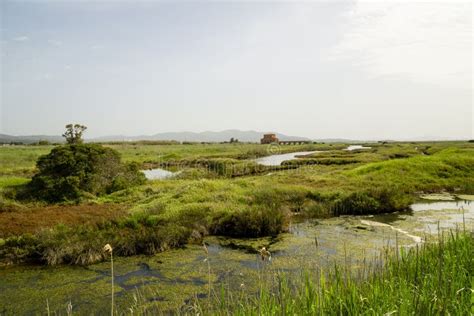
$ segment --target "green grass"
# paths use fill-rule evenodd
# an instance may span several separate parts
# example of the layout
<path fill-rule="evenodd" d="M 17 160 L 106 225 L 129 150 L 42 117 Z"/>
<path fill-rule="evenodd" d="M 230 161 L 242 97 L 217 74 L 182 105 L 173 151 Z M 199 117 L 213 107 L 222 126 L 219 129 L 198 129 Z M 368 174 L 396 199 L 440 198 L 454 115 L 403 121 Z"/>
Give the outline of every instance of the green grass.
<path fill-rule="evenodd" d="M 14 176 L 0 176 L 0 212 L 14 208 L 18 207 L 21 204 L 14 200 L 14 198 L 17 189 L 21 188 L 25 185 L 30 182 L 29 178 Z"/>
<path fill-rule="evenodd" d="M 457 232 L 446 235 L 439 239 L 439 243 L 428 243 L 419 248 L 401 249 L 398 254 L 391 254 L 384 257 L 385 264 L 382 268 L 379 264 L 367 264 L 360 270 L 355 270 L 349 267 L 337 265 L 328 273 L 303 272 L 298 276 L 281 273 L 265 276 L 257 293 L 242 291 L 229 291 L 216 289 L 210 300 L 196 300 L 191 307 L 192 313 L 224 315 L 470 315 L 473 311 L 473 296 L 472 281 L 474 269 L 474 241 L 468 233 Z M 140 311 L 145 314 L 152 308 L 148 307 Z"/>
<path fill-rule="evenodd" d="M 30 180 L 29 178 L 13 176 L 2 176 L 4 177 L 0 177 L 0 190 L 3 188 L 19 186 L 23 185 L 29 182 Z"/>
<path fill-rule="evenodd" d="M 12 175 L 23 176 L 21 175 L 31 176 L 34 171 L 34 167 L 39 156 L 49 153 L 53 146 L 2 146 L 0 149 L 0 176 L 5 175 Z"/>
<path fill-rule="evenodd" d="M 124 143 L 119 145 L 111 145 L 109 146 L 119 151 L 125 161 L 134 161 L 143 163 L 147 162 L 152 163 L 158 163 L 175 162 L 183 160 L 188 160 L 192 161 L 197 159 L 214 158 L 225 158 L 242 159 L 255 158 L 269 155 L 268 149 L 267 145 L 241 143 L 233 144 L 197 144 L 183 145 L 179 144 L 167 145 L 131 145 Z M 309 144 L 307 145 L 301 145 L 279 146 L 282 153 L 288 152 L 325 149 L 330 145 L 318 144 Z"/>
<path fill-rule="evenodd" d="M 133 143 L 121 143 L 117 144 L 106 144 L 106 146 L 113 148 L 120 152 L 124 162 L 137 162 L 143 164 L 153 164 L 168 163 L 186 160 L 193 161 L 198 159 L 217 158 L 222 158 L 245 159 L 265 156 L 270 154 L 267 150 L 269 146 L 265 145 L 243 143 L 231 144 L 171 144 L 165 145 L 161 144 Z M 0 175 L 31 175 L 34 171 L 36 161 L 40 155 L 44 155 L 50 152 L 53 146 L 4 146 L 0 147 Z M 335 148 L 340 148 L 344 145 L 306 144 L 308 145 L 298 145 L 280 146 L 281 153 L 300 151 Z"/>
<path fill-rule="evenodd" d="M 152 254 L 189 243 L 201 243 L 202 237 L 210 234 L 237 237 L 275 235 L 285 230 L 291 213 L 296 212 L 309 217 L 325 217 L 343 214 L 380 213 L 407 208 L 418 194 L 443 191 L 474 194 L 474 143 L 435 143 L 412 143 L 372 144 L 370 151 L 350 152 L 331 149 L 326 145 L 284 147 L 284 151 L 323 149 L 327 151 L 306 159 L 328 162 L 317 164 L 298 164 L 291 170 L 268 169 L 249 172 L 244 160 L 267 154 L 265 146 L 249 144 L 138 145 L 130 144 L 110 145 L 122 153 L 125 160 L 154 165 L 162 162 L 175 163 L 202 160 L 208 165 L 186 169 L 181 178 L 161 181 L 149 181 L 144 185 L 93 198 L 87 202 L 102 204 L 111 203 L 125 205 L 129 211 L 123 217 L 90 225 L 59 226 L 35 233 L 1 239 L 0 257 L 3 262 L 29 262 L 49 264 L 87 264 L 104 260 L 103 245 L 110 242 L 116 256 L 129 256 L 139 254 Z M 399 255 L 385 258 L 385 266 L 367 265 L 355 275 L 342 265 L 326 273 L 307 271 L 298 276 L 281 273 L 264 276 L 258 292 L 218 290 L 217 284 L 209 301 L 199 300 L 186 306 L 188 312 L 205 314 L 268 315 L 282 314 L 313 315 L 381 315 L 385 314 L 410 315 L 470 315 L 472 306 L 473 240 L 467 233 L 448 235 L 437 244 L 426 243 L 421 249 L 403 250 Z M 31 204 L 15 200 L 14 190 L 29 181 L 37 157 L 48 152 L 52 147 L 17 146 L 0 148 L 0 212 L 27 211 Z M 138 314 L 154 313 L 153 306 L 134 306 Z M 226 173 L 227 162 L 240 173 L 236 179 Z M 351 161 L 340 165 L 336 161 Z"/>
<path fill-rule="evenodd" d="M 135 153 L 145 153 L 143 158 L 151 156 L 150 152 L 162 150 L 171 154 L 176 146 L 176 155 L 185 159 L 214 155 L 221 158 L 208 158 L 207 162 L 214 161 L 217 171 L 198 167 L 200 178 L 193 177 L 150 182 L 144 185 L 93 198 L 93 203 L 114 203 L 126 205 L 129 211 L 125 217 L 104 225 L 51 230 L 47 233 L 33 236 L 25 243 L 15 240 L 2 246 L 1 256 L 11 258 L 23 248 L 31 249 L 18 258 L 52 263 L 75 262 L 90 263 L 103 259 L 91 255 L 91 260 L 83 260 L 85 254 L 99 252 L 101 243 L 116 243 L 117 255 L 132 255 L 142 253 L 152 253 L 179 246 L 189 242 L 198 242 L 201 237 L 211 234 L 234 236 L 256 236 L 273 235 L 286 230 L 289 214 L 297 212 L 309 217 L 326 217 L 345 214 L 374 214 L 406 209 L 419 193 L 426 193 L 446 191 L 470 194 L 474 193 L 474 145 L 467 143 L 397 144 L 375 145 L 371 152 L 349 153 L 342 151 L 331 151 L 331 155 L 372 156 L 373 162 L 361 162 L 345 165 L 311 165 L 288 170 L 267 170 L 256 175 L 230 178 L 225 174 L 225 161 L 238 162 L 236 156 L 256 148 L 265 148 L 264 146 L 248 144 L 178 145 L 139 145 Z M 0 187 L 6 184 L 22 184 L 23 178 L 9 176 L 1 178 Z M 123 146 L 122 151 L 132 161 L 133 145 L 114 145 Z M 204 176 L 210 173 L 214 174 L 209 179 Z M 25 161 L 19 153 L 19 161 Z M 398 158 L 407 154 L 409 158 Z M 389 158 L 397 153 L 397 158 Z M 422 154 L 418 149 L 423 146 Z"/>
<path fill-rule="evenodd" d="M 389 183 L 395 186 L 403 187 L 405 191 L 438 191 L 444 189 L 450 191 L 457 190 L 465 192 L 472 192 L 474 188 L 473 172 L 474 168 L 474 148 L 465 149 L 453 148 L 448 148 L 429 156 L 418 156 L 406 159 L 399 159 L 367 164 L 345 173 L 351 178 L 363 182 L 369 182 Z"/>

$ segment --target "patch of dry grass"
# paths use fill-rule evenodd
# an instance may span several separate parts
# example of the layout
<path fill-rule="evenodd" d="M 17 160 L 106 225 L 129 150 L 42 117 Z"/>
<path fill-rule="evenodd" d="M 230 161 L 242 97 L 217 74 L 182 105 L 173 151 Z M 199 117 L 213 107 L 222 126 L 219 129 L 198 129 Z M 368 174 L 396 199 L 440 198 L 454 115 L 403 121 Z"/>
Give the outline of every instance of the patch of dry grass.
<path fill-rule="evenodd" d="M 14 210 L 6 212 L 0 212 L 0 238 L 2 238 L 29 233 L 34 234 L 43 229 L 47 228 L 51 228 L 59 224 L 72 225 L 70 226 L 87 224 L 92 225 L 126 216 L 127 213 L 123 205 L 111 204 L 86 204 L 84 205 L 60 205 L 40 206 L 15 208 Z"/>

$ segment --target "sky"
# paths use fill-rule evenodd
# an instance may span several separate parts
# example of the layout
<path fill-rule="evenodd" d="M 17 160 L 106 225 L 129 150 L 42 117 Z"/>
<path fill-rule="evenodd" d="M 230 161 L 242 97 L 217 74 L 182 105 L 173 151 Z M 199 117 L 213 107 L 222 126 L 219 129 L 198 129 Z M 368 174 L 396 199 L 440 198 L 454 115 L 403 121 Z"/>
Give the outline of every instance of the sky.
<path fill-rule="evenodd" d="M 114 135 L 148 135 L 164 132 L 223 130 L 230 129 L 269 131 L 312 138 L 389 139 L 474 139 L 473 86 L 473 3 L 469 1 L 333 1 L 304 2 L 243 2 L 72 1 L 0 1 L 0 73 L 0 133 L 16 135 L 46 134 L 59 136 L 67 123 L 76 122 L 88 126 L 87 137 Z"/>

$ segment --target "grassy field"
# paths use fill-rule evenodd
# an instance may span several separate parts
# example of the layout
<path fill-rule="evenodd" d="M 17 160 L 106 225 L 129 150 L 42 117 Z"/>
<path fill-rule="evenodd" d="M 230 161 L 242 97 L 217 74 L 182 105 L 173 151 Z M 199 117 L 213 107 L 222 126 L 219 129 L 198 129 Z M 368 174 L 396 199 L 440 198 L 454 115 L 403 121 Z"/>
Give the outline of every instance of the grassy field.
<path fill-rule="evenodd" d="M 157 145 L 134 143 L 130 144 L 126 143 L 118 143 L 116 144 L 105 144 L 105 146 L 115 149 L 121 154 L 123 161 L 145 163 L 159 163 L 183 160 L 190 160 L 202 158 L 229 158 L 242 159 L 262 157 L 268 155 L 267 146 L 256 144 L 239 143 L 233 144 L 189 144 L 185 145 L 179 144 L 173 144 Z M 0 175 L 29 175 L 34 172 L 36 161 L 40 155 L 47 154 L 54 146 L 28 146 L 6 146 L 0 147 Z M 333 147 L 341 149 L 341 145 L 309 144 L 307 145 L 298 145 L 282 146 L 278 149 L 281 153 L 290 152 L 312 150 L 325 149 Z"/>
<path fill-rule="evenodd" d="M 199 242 L 202 237 L 210 234 L 238 237 L 272 236 L 286 230 L 289 219 L 296 213 L 309 217 L 327 217 L 348 214 L 374 214 L 407 209 L 420 193 L 447 192 L 474 194 L 474 144 L 466 142 L 439 142 L 435 143 L 406 143 L 370 144 L 371 149 L 354 151 L 341 150 L 346 146 L 321 144 L 296 146 L 281 146 L 280 151 L 322 150 L 298 162 L 287 162 L 290 166 L 261 168 L 247 159 L 268 155 L 267 146 L 252 144 L 226 144 L 156 145 L 119 144 L 111 145 L 120 152 L 125 160 L 138 162 L 145 166 L 166 163 L 181 163 L 182 173 L 175 179 L 151 181 L 143 185 L 106 195 L 86 199 L 76 208 L 65 203 L 57 208 L 37 202 L 18 200 L 16 193 L 34 172 L 34 161 L 38 156 L 47 152 L 52 147 L 30 146 L 0 147 L 0 188 L 1 196 L 0 207 L 1 237 L 0 257 L 10 262 L 29 261 L 51 264 L 70 263 L 85 264 L 103 260 L 102 247 L 105 243 L 114 243 L 117 255 L 149 254 L 190 243 Z M 13 220 L 26 222 L 22 229 L 6 222 Z M 48 221 L 43 214 L 56 214 Z M 189 164 L 198 159 L 200 164 Z"/>
<path fill-rule="evenodd" d="M 50 146 L 2 146 L 0 149 L 0 176 L 23 176 L 30 177 L 33 173 L 36 162 L 39 156 L 47 154 L 54 147 Z"/>

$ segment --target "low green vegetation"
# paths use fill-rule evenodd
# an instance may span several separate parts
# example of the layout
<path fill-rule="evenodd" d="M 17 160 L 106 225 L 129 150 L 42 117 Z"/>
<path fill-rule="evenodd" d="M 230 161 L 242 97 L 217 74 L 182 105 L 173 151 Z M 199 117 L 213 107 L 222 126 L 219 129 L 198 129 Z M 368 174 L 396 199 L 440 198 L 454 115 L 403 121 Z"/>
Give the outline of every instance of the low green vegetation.
<path fill-rule="evenodd" d="M 273 236 L 287 230 L 288 223 L 294 214 L 315 218 L 354 214 L 375 214 L 404 210 L 422 193 L 450 192 L 474 194 L 474 146 L 466 142 L 453 143 L 419 143 L 369 144 L 373 148 L 351 152 L 343 150 L 344 145 L 318 145 L 288 146 L 288 150 L 305 150 L 314 149 L 327 150 L 316 154 L 330 159 L 349 156 L 358 162 L 347 164 L 325 164 L 265 167 L 243 158 L 263 155 L 267 147 L 253 144 L 132 145 L 128 144 L 110 145 L 125 156 L 125 161 L 154 166 L 162 159 L 181 167 L 182 173 L 174 179 L 141 182 L 136 165 L 129 167 L 122 165 L 118 154 L 111 148 L 105 149 L 98 145 L 78 145 L 54 147 L 50 154 L 39 160 L 38 172 L 27 186 L 47 201 L 73 201 L 79 197 L 88 203 L 103 205 L 122 205 L 127 211 L 117 217 L 109 216 L 102 223 L 96 220 L 91 224 L 40 228 L 29 234 L 15 235 L 7 231 L 1 233 L 8 237 L 0 248 L 0 257 L 7 262 L 37 262 L 51 264 L 70 263 L 87 264 L 103 260 L 100 249 L 106 242 L 113 245 L 117 255 L 149 254 L 190 243 L 200 243 L 203 236 L 216 235 L 239 237 Z M 0 218 L 10 212 L 25 213 L 38 203 L 18 199 L 18 193 L 29 180 L 25 177 L 6 175 L 0 181 L 2 200 L 0 207 Z M 19 147 L 18 160 L 23 161 L 25 147 Z M 84 163 L 76 164 L 76 157 L 85 157 Z M 73 180 L 63 174 L 64 170 L 70 170 Z M 91 161 L 99 162 L 98 167 L 87 165 Z M 15 148 L 9 145 L 7 153 Z M 34 153 L 37 147 L 31 146 Z M 4 154 L 1 147 L 0 156 Z"/>
<path fill-rule="evenodd" d="M 158 145 L 121 143 L 108 145 L 120 152 L 125 161 L 133 161 L 142 163 L 146 166 L 174 165 L 178 164 L 182 166 L 190 165 L 198 161 L 203 162 L 211 158 L 227 158 L 240 160 L 257 158 L 269 155 L 268 146 L 250 143 L 229 143 L 225 144 L 207 143 L 203 144 L 199 143 Z M 322 150 L 326 150 L 330 148 L 341 148 L 341 145 L 323 144 L 307 144 L 305 145 L 295 145 L 281 146 L 277 149 L 281 153 L 285 153 L 301 151 Z"/>
<path fill-rule="evenodd" d="M 227 241 L 227 245 L 255 253 L 262 245 L 249 247 L 254 238 L 265 237 L 265 245 L 270 245 L 285 236 L 294 218 L 326 218 L 336 216 L 378 214 L 407 210 L 420 195 L 434 193 L 454 193 L 451 197 L 474 195 L 474 144 L 466 142 L 439 143 L 388 143 L 366 144 L 370 149 L 347 151 L 343 144 L 331 145 L 321 144 L 281 147 L 282 153 L 298 150 L 316 150 L 320 152 L 286 162 L 281 166 L 261 166 L 252 159 L 270 154 L 267 147 L 254 144 L 153 144 L 147 143 L 125 144 L 74 144 L 58 146 L 7 146 L 0 149 L 0 264 L 88 265 L 109 259 L 102 249 L 107 243 L 113 247 L 114 258 L 144 254 L 149 255 L 175 248 L 185 254 L 188 249 L 201 250 L 206 271 L 213 269 L 202 249 L 203 241 L 214 239 Z M 439 244 L 425 243 L 421 248 L 404 249 L 385 257 L 353 267 L 337 264 L 329 270 L 303 268 L 300 274 L 267 269 L 267 263 L 259 265 L 257 287 L 236 287 L 221 283 L 216 275 L 206 272 L 212 295 L 185 302 L 179 313 L 256 315 L 293 314 L 304 315 L 393 314 L 432 315 L 436 314 L 469 315 L 472 304 L 473 240 L 467 232 L 442 237 Z M 137 294 L 130 307 L 135 315 L 161 313 L 161 306 Z M 146 181 L 140 168 L 168 168 L 181 172 L 171 179 Z M 196 291 L 202 287 L 202 280 L 191 288 Z M 370 227 L 362 227 L 364 232 L 370 233 Z M 189 288 L 183 298 L 192 295 Z M 270 250 L 286 249 L 281 245 Z"/>
<path fill-rule="evenodd" d="M 36 162 L 40 155 L 44 155 L 50 152 L 53 146 L 2 146 L 0 149 L 0 177 L 13 176 L 21 176 L 30 177 L 34 174 Z"/>

